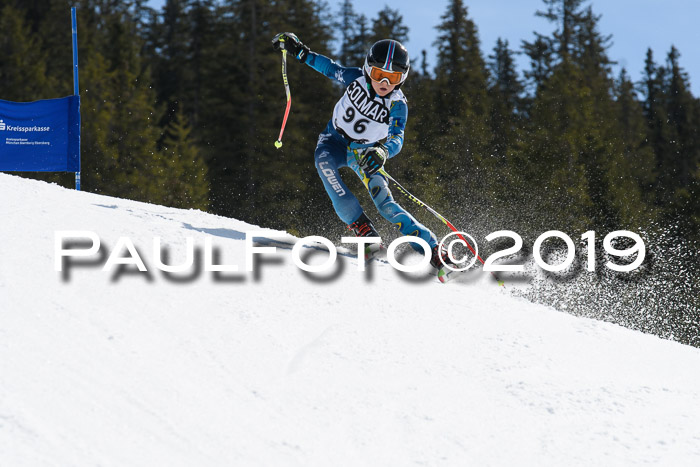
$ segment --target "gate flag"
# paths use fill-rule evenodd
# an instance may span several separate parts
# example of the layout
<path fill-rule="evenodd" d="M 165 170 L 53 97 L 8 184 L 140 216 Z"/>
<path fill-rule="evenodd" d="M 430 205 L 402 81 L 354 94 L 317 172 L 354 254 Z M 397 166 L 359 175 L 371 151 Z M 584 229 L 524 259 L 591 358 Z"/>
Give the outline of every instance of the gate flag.
<path fill-rule="evenodd" d="M 68 97 L 21 103 L 0 100 L 0 171 L 23 171 L 80 172 L 80 96 L 74 95 Z"/>

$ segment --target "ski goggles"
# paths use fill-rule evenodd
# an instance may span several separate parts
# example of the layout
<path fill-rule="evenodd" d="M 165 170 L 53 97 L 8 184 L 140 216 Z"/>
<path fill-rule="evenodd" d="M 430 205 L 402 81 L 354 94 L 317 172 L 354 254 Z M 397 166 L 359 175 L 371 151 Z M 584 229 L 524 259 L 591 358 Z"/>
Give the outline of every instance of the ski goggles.
<path fill-rule="evenodd" d="M 403 73 L 399 71 L 388 71 L 372 65 L 369 69 L 369 75 L 372 80 L 378 82 L 385 80 L 391 85 L 397 85 L 401 83 L 403 78 Z"/>

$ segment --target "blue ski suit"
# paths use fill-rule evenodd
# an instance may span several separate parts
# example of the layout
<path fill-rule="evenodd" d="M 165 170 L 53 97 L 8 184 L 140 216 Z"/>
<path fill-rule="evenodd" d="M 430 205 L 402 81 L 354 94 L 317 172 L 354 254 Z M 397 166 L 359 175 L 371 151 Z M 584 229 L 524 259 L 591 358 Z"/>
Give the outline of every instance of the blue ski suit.
<path fill-rule="evenodd" d="M 402 148 L 407 115 L 406 99 L 401 90 L 395 90 L 382 98 L 375 93 L 361 68 L 341 66 L 325 56 L 310 51 L 304 62 L 320 73 L 345 85 L 346 89 L 344 95 L 336 104 L 332 118 L 319 136 L 315 153 L 315 166 L 339 218 L 348 225 L 359 219 L 363 211 L 358 200 L 350 191 L 339 174 L 339 168 L 350 167 L 365 184 L 378 211 L 386 220 L 394 224 L 403 235 L 422 237 L 433 249 L 437 244 L 436 236 L 395 201 L 389 189 L 386 177 L 379 172 L 368 179 L 359 167 L 357 150 L 373 146 L 376 142 L 385 139 L 389 158 L 396 156 Z M 421 251 L 420 247 L 410 244 Z"/>

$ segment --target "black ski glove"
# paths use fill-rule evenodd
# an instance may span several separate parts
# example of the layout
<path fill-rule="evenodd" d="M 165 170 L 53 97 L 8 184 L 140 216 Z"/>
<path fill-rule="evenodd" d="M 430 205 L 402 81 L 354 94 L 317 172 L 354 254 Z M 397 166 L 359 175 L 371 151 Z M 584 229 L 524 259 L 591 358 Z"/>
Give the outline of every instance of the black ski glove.
<path fill-rule="evenodd" d="M 304 63 L 310 51 L 309 47 L 305 46 L 298 38 L 295 34 L 287 32 L 279 33 L 272 39 L 273 49 L 277 51 L 285 49 L 301 62 Z"/>
<path fill-rule="evenodd" d="M 367 149 L 360 158 L 358 162 L 363 171 L 367 177 L 371 177 L 379 171 L 383 167 L 385 162 L 388 157 L 388 152 L 386 147 L 380 143 L 376 143 L 374 146 Z"/>

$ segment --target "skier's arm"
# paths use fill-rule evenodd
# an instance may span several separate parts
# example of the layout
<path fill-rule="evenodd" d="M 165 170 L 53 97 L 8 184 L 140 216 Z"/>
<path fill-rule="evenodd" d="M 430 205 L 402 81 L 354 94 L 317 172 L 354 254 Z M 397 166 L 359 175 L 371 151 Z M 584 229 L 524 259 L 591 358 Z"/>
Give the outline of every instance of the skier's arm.
<path fill-rule="evenodd" d="M 327 77 L 338 81 L 347 86 L 362 75 L 362 72 L 360 68 L 352 67 L 345 67 L 340 65 L 331 59 L 315 52 L 309 52 L 305 59 L 305 63 L 309 66 Z"/>
<path fill-rule="evenodd" d="M 362 75 L 362 68 L 343 67 L 327 57 L 310 51 L 309 47 L 303 44 L 295 34 L 288 32 L 277 34 L 272 41 L 274 51 L 284 49 L 291 53 L 294 58 L 308 65 L 329 78 L 337 80 L 347 86 Z"/>
<path fill-rule="evenodd" d="M 401 101 L 395 101 L 391 103 L 388 134 L 385 146 L 388 151 L 388 157 L 391 158 L 398 154 L 402 148 L 404 137 L 404 133 L 408 111 L 406 103 Z"/>

